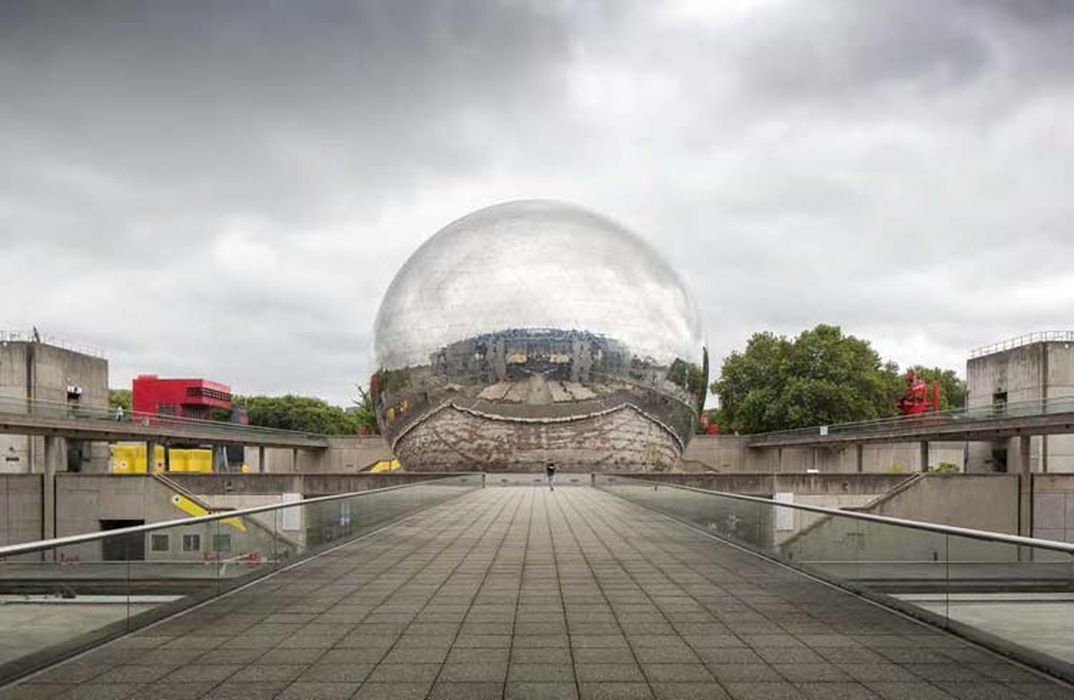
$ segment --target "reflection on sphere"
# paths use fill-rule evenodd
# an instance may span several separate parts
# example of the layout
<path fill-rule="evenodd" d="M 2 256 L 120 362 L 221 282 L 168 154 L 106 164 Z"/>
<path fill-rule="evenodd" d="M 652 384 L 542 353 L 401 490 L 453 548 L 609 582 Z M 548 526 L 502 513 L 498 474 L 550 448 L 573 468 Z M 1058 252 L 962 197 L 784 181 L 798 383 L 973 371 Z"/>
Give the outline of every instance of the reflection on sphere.
<path fill-rule="evenodd" d="M 633 234 L 608 219 L 566 203 L 533 200 L 506 203 L 479 210 L 448 225 L 422 245 L 401 268 L 386 293 L 375 322 L 374 354 L 377 370 L 371 381 L 381 430 L 404 465 L 410 470 L 535 470 L 552 460 L 564 471 L 663 470 L 674 466 L 692 433 L 707 385 L 707 360 L 697 311 L 680 279 L 657 252 Z"/>

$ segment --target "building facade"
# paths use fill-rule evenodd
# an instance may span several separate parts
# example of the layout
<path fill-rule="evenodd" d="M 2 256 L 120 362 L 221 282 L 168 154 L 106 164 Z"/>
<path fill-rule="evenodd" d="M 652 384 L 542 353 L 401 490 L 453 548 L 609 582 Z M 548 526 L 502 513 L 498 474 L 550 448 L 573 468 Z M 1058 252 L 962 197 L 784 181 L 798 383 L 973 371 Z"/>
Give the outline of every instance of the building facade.
<path fill-rule="evenodd" d="M 68 347 L 58 341 L 43 340 L 17 333 L 1 333 L 0 338 L 0 406 L 5 411 L 25 412 L 33 402 L 47 402 L 51 406 L 61 408 L 65 406 L 73 412 L 80 409 L 107 411 L 108 405 L 108 361 L 92 349 Z M 44 436 L 0 435 L 0 473 L 41 473 L 44 468 Z M 68 471 L 104 471 L 108 468 L 108 444 L 70 440 L 67 444 L 66 466 Z"/>
<path fill-rule="evenodd" d="M 971 409 L 993 406 L 1000 411 L 1009 404 L 1043 401 L 1054 408 L 1068 400 L 1074 407 L 1074 331 L 1045 331 L 1019 337 L 974 351 L 967 363 L 967 407 Z M 1030 454 L 1031 470 L 1035 472 L 1074 472 L 1074 435 L 1032 436 Z M 1016 438 L 987 443 L 973 442 L 969 444 L 967 470 L 973 472 L 1003 472 L 1019 470 Z"/>

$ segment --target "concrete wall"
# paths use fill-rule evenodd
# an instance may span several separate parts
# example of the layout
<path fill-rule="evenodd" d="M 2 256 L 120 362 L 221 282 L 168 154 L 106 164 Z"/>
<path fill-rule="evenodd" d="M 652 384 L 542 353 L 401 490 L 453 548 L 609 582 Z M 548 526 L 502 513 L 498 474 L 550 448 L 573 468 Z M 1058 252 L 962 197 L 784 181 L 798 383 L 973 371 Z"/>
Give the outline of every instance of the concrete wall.
<path fill-rule="evenodd" d="M 1068 542 L 1074 542 L 1074 475 L 1064 474 L 1035 474 L 1032 479 L 1033 487 L 1033 537 Z"/>
<path fill-rule="evenodd" d="M 71 385 L 81 387 L 82 393 L 76 405 L 98 409 L 106 409 L 108 404 L 108 360 L 41 343 L 6 342 L 0 344 L 0 399 L 24 399 L 29 398 L 60 403 L 67 402 L 67 387 Z M 42 472 L 44 457 L 44 438 L 15 435 L 0 435 L 0 472 L 13 473 Z M 72 455 L 81 455 L 75 466 L 85 471 L 103 471 L 107 469 L 108 449 L 105 443 L 75 443 L 70 446 Z"/>
<path fill-rule="evenodd" d="M 448 476 L 442 473 L 428 473 L 399 472 L 382 474 L 259 474 L 228 475 L 224 474 L 168 474 L 170 479 L 192 493 L 205 496 L 234 495 L 258 495 L 288 493 L 300 493 L 307 497 L 353 492 L 419 482 Z"/>
<path fill-rule="evenodd" d="M 910 479 L 910 475 L 878 474 L 770 474 L 766 473 L 716 474 L 622 474 L 634 478 L 731 493 L 769 497 L 778 492 L 789 492 L 801 496 L 848 497 L 858 500 L 862 497 L 870 499 L 887 492 Z"/>
<path fill-rule="evenodd" d="M 41 475 L 17 474 L 0 474 L 0 546 L 41 539 L 42 535 L 42 479 Z"/>
<path fill-rule="evenodd" d="M 808 525 L 790 537 L 777 539 L 796 560 L 846 562 L 857 558 L 870 561 L 905 562 L 925 562 L 948 555 L 953 559 L 1005 560 L 1009 553 L 1008 549 L 966 538 L 947 539 L 943 535 L 891 525 L 864 522 L 836 516 L 819 515 L 807 520 Z M 1018 475 L 951 475 L 923 474 L 859 510 L 868 513 L 1011 534 L 1018 533 Z"/>
<path fill-rule="evenodd" d="M 256 447 L 246 447 L 245 452 L 245 463 L 251 472 L 284 473 L 355 473 L 363 470 L 380 460 L 391 459 L 392 455 L 384 438 L 380 436 L 355 436 L 335 436 L 328 438 L 329 447 L 325 450 L 297 450 L 297 463 L 295 450 L 280 448 L 265 448 L 265 469 L 260 466 L 260 450 Z"/>
<path fill-rule="evenodd" d="M 996 393 L 1006 392 L 1008 403 L 1074 397 L 1074 344 L 1062 342 L 1039 342 L 971 359 L 967 363 L 967 405 L 972 408 L 991 406 Z M 1031 469 L 1037 472 L 1074 472 L 1074 435 L 1033 436 L 1031 443 Z M 1014 471 L 1019 467 L 1017 463 L 1018 449 L 1017 439 L 987 443 L 970 443 L 967 464 L 969 472 L 992 472 L 1003 468 L 994 458 L 994 450 L 1007 450 L 1007 471 Z"/>
<path fill-rule="evenodd" d="M 683 456 L 684 465 L 698 465 L 724 473 L 755 472 L 788 473 L 802 473 L 810 469 L 817 469 L 823 473 L 857 473 L 857 454 L 855 446 L 786 448 L 751 448 L 747 446 L 748 437 L 731 435 L 694 436 Z M 921 472 L 920 455 L 917 443 L 885 443 L 862 445 L 862 472 L 869 473 Z M 934 467 L 943 461 L 962 467 L 965 460 L 966 442 L 932 442 L 929 451 L 929 464 Z"/>

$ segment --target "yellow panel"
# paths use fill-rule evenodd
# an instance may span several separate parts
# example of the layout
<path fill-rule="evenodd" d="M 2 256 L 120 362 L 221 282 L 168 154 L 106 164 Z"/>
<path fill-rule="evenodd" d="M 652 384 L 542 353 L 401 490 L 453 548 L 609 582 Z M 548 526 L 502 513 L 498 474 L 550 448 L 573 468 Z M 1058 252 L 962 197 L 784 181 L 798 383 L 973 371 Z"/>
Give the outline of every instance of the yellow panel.
<path fill-rule="evenodd" d="M 197 517 L 209 514 L 209 511 L 187 498 L 179 494 L 173 494 L 170 500 L 173 505 L 189 515 Z M 246 531 L 245 525 L 239 517 L 224 519 L 220 521 L 242 532 Z"/>

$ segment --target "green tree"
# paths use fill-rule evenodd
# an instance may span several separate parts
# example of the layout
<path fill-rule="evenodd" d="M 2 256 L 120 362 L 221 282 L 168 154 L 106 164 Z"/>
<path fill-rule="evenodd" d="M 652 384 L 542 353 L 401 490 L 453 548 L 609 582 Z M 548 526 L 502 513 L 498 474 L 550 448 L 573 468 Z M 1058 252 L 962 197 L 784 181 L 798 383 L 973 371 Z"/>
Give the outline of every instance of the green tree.
<path fill-rule="evenodd" d="M 298 396 L 288 394 L 283 396 L 249 396 L 241 397 L 241 401 L 245 404 L 250 425 L 329 435 L 357 434 L 359 418 L 355 413 L 349 412 L 340 407 L 331 405 L 319 398 Z"/>
<path fill-rule="evenodd" d="M 128 389 L 109 389 L 109 409 L 113 410 L 118 407 L 123 409 L 123 411 L 129 413 L 131 410 L 131 391 Z"/>
<path fill-rule="evenodd" d="M 867 341 L 843 333 L 839 327 L 822 324 L 791 339 L 765 332 L 753 334 L 743 352 L 734 352 L 724 361 L 720 376 L 710 388 L 719 397 L 723 431 L 749 433 L 882 418 L 896 414 L 896 401 L 903 387 L 895 363 L 884 363 Z"/>
<path fill-rule="evenodd" d="M 353 414 L 356 417 L 358 426 L 363 429 L 366 433 L 374 435 L 379 433 L 379 427 L 376 416 L 372 394 L 368 389 L 360 384 L 355 384 L 358 395 L 353 401 L 354 406 L 349 409 L 349 413 Z"/>
<path fill-rule="evenodd" d="M 929 385 L 931 390 L 932 381 L 939 381 L 939 406 L 940 410 L 956 409 L 965 407 L 967 390 L 965 380 L 958 377 L 954 370 L 937 367 L 926 367 L 922 365 L 915 365 L 910 368 L 915 374 Z"/>

